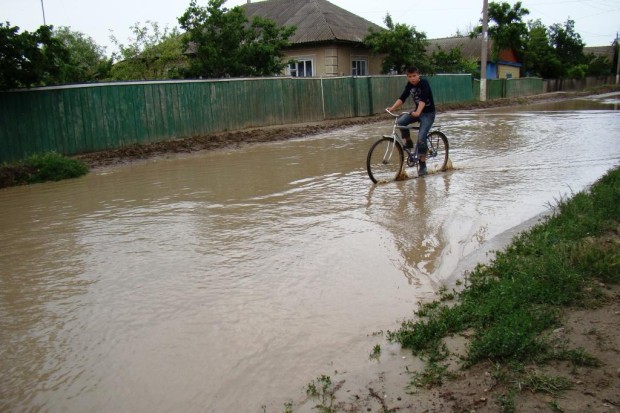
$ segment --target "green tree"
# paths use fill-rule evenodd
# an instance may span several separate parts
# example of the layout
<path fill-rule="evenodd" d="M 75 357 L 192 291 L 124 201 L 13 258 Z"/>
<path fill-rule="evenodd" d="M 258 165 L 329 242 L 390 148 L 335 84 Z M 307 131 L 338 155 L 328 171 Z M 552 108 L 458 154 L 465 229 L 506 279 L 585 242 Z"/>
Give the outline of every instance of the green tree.
<path fill-rule="evenodd" d="M 53 37 L 53 26 L 41 26 L 36 31 L 31 33 L 26 31 L 19 33 L 19 27 L 12 26 L 8 22 L 0 24 L 0 90 L 15 88 L 51 85 L 62 83 L 62 68 L 69 59 L 69 52 L 59 39 Z"/>
<path fill-rule="evenodd" d="M 461 48 L 455 48 L 447 52 L 439 48 L 438 50 L 433 52 L 430 59 L 433 73 L 467 73 L 471 74 L 475 77 L 480 77 L 480 71 L 478 66 L 478 62 L 474 59 L 467 59 L 463 57 Z"/>
<path fill-rule="evenodd" d="M 524 49 L 524 44 L 527 33 L 527 25 L 522 19 L 529 14 L 529 10 L 522 8 L 522 2 L 517 2 L 512 6 L 508 3 L 499 3 L 491 2 L 488 7 L 488 34 L 493 40 L 493 47 L 492 52 L 495 59 L 499 56 L 499 52 L 508 49 L 514 51 L 519 59 Z M 471 35 L 476 35 L 482 33 L 482 25 L 475 28 Z"/>
<path fill-rule="evenodd" d="M 60 27 L 53 31 L 54 38 L 59 40 L 69 52 L 69 56 L 68 61 L 64 62 L 61 72 L 62 83 L 70 83 L 87 82 L 101 80 L 107 78 L 112 66 L 112 59 L 107 57 L 105 47 L 97 45 L 93 39 L 80 32 L 71 31 L 70 27 Z"/>
<path fill-rule="evenodd" d="M 556 54 L 555 49 L 551 46 L 547 28 L 542 23 L 539 18 L 539 20 L 528 22 L 529 30 L 525 42 L 525 49 L 522 55 L 523 70 L 530 75 L 546 78 L 559 78 L 562 74 L 562 64 Z"/>
<path fill-rule="evenodd" d="M 191 55 L 190 66 L 186 72 L 186 77 L 202 77 L 211 78 L 253 76 L 266 76 L 281 73 L 286 64 L 283 60 L 283 49 L 290 44 L 288 39 L 295 31 L 296 27 L 277 27 L 274 22 L 256 16 L 251 23 L 246 18 L 244 10 L 238 6 L 231 9 L 222 8 L 226 0 L 209 0 L 207 7 L 199 7 L 195 0 L 192 0 L 187 10 L 178 20 L 182 28 L 186 30 L 187 36 L 183 39 L 187 52 Z"/>
<path fill-rule="evenodd" d="M 603 56 L 596 56 L 590 53 L 590 54 L 586 56 L 586 59 L 588 67 L 586 75 L 589 76 L 607 76 L 613 73 L 613 65 L 607 57 Z"/>
<path fill-rule="evenodd" d="M 111 69 L 111 78 L 116 80 L 161 79 L 178 78 L 181 70 L 187 66 L 187 59 L 183 53 L 183 45 L 182 36 L 176 27 L 170 30 L 166 27 L 162 30 L 157 22 L 147 21 L 145 25 L 141 25 L 139 21 L 130 27 L 133 37 L 129 39 L 130 43 L 126 45 L 119 42 L 115 36 L 111 36 L 111 40 L 119 50 L 118 54 L 114 53 L 113 57 L 117 62 Z"/>
<path fill-rule="evenodd" d="M 554 48 L 556 56 L 562 63 L 564 69 L 562 75 L 570 77 L 581 77 L 585 76 L 584 64 L 587 62 L 583 50 L 585 45 L 581 39 L 581 37 L 574 29 L 574 21 L 569 19 L 562 25 L 557 23 L 549 27 L 549 35 L 550 45 Z"/>
<path fill-rule="evenodd" d="M 382 73 L 389 73 L 394 71 L 399 74 L 403 74 L 409 66 L 414 65 L 420 69 L 423 73 L 432 73 L 432 67 L 425 51 L 428 44 L 425 33 L 417 31 L 414 26 L 408 26 L 400 23 L 394 24 L 390 14 L 387 14 L 384 20 L 387 30 L 375 31 L 371 28 L 368 35 L 364 39 L 364 44 L 371 49 L 374 54 L 385 56 L 382 63 Z"/>

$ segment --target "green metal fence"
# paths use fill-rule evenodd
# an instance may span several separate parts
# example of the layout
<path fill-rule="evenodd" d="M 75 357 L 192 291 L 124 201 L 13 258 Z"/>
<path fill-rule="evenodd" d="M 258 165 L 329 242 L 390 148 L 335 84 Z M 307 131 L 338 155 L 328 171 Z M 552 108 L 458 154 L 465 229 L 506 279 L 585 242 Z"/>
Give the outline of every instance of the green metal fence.
<path fill-rule="evenodd" d="M 487 100 L 525 96 L 543 93 L 543 78 L 521 78 L 517 79 L 487 79 L 487 92 L 486 94 Z M 478 101 L 480 97 L 480 80 L 476 79 L 473 82 L 473 98 Z"/>
<path fill-rule="evenodd" d="M 470 101 L 474 99 L 471 86 L 472 82 L 472 79 L 470 75 L 437 75 L 428 79 L 432 89 L 436 105 L 437 104 L 464 102 Z"/>
<path fill-rule="evenodd" d="M 506 79 L 506 97 L 510 98 L 538 94 L 542 93 L 543 87 L 543 78 L 521 78 L 517 79 Z"/>
<path fill-rule="evenodd" d="M 381 112 L 399 96 L 406 83 L 406 76 L 377 76 L 371 77 L 305 78 L 288 78 L 282 77 L 251 79 L 139 82 L 81 85 L 0 92 L 0 163 L 22 159 L 34 153 L 53 151 L 68 155 L 116 148 L 138 143 L 149 143 L 231 130 L 372 115 Z M 470 75 L 440 75 L 429 78 L 437 104 L 470 101 L 476 97 Z M 515 88 L 514 93 L 526 93 L 537 86 L 528 84 L 525 88 Z"/>

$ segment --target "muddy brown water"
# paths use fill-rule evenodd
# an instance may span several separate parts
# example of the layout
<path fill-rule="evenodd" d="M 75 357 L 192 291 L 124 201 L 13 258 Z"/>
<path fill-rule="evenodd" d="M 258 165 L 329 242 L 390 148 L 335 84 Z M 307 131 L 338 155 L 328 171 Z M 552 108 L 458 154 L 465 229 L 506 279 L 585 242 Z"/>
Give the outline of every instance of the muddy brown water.
<path fill-rule="evenodd" d="M 389 129 L 389 122 L 357 126 L 301 139 L 202 153 L 101 170 L 76 180 L 0 190 L 0 411 L 83 412 L 245 412 L 284 411 L 284 402 L 302 400 L 307 383 L 318 376 L 374 363 L 368 356 L 374 344 L 390 347 L 373 333 L 397 328 L 401 320 L 411 317 L 419 300 L 431 299 L 441 285 L 455 281 L 457 265 L 513 227 L 544 212 L 559 199 L 582 190 L 620 162 L 619 95 L 607 95 L 561 102 L 481 111 L 444 113 L 436 119 L 450 140 L 453 171 L 374 187 L 366 175 L 364 161 L 370 144 Z"/>

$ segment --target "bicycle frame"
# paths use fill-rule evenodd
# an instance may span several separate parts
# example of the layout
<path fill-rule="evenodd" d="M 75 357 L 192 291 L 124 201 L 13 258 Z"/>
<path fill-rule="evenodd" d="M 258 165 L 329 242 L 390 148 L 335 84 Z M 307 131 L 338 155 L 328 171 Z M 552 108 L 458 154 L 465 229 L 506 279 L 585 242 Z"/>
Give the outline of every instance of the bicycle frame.
<path fill-rule="evenodd" d="M 392 138 L 395 144 L 397 141 L 401 146 L 407 155 L 407 165 L 410 167 L 416 166 L 419 161 L 418 154 L 418 146 L 414 145 L 413 151 L 406 147 L 404 140 L 395 132 L 398 130 L 408 129 L 411 130 L 419 130 L 419 126 L 399 126 L 397 122 L 399 117 L 406 112 L 404 112 L 400 115 L 392 112 L 387 109 L 385 111 L 394 117 L 393 127 L 391 135 L 383 135 L 384 138 Z M 384 158 L 385 162 L 391 158 L 393 150 L 393 146 L 387 149 Z"/>

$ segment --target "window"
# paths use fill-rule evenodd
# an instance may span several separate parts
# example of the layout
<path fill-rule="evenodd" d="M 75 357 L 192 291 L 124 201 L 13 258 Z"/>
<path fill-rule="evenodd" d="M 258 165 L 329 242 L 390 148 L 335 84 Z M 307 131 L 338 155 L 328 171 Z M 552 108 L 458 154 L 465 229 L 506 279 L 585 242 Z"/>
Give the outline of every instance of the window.
<path fill-rule="evenodd" d="M 368 67 L 367 61 L 366 59 L 358 58 L 353 58 L 352 63 L 352 70 L 351 72 L 352 76 L 367 76 L 368 74 L 367 65 Z"/>
<path fill-rule="evenodd" d="M 293 77 L 313 77 L 313 65 L 311 59 L 302 58 L 295 61 L 296 62 L 291 62 L 288 67 L 289 75 Z"/>

